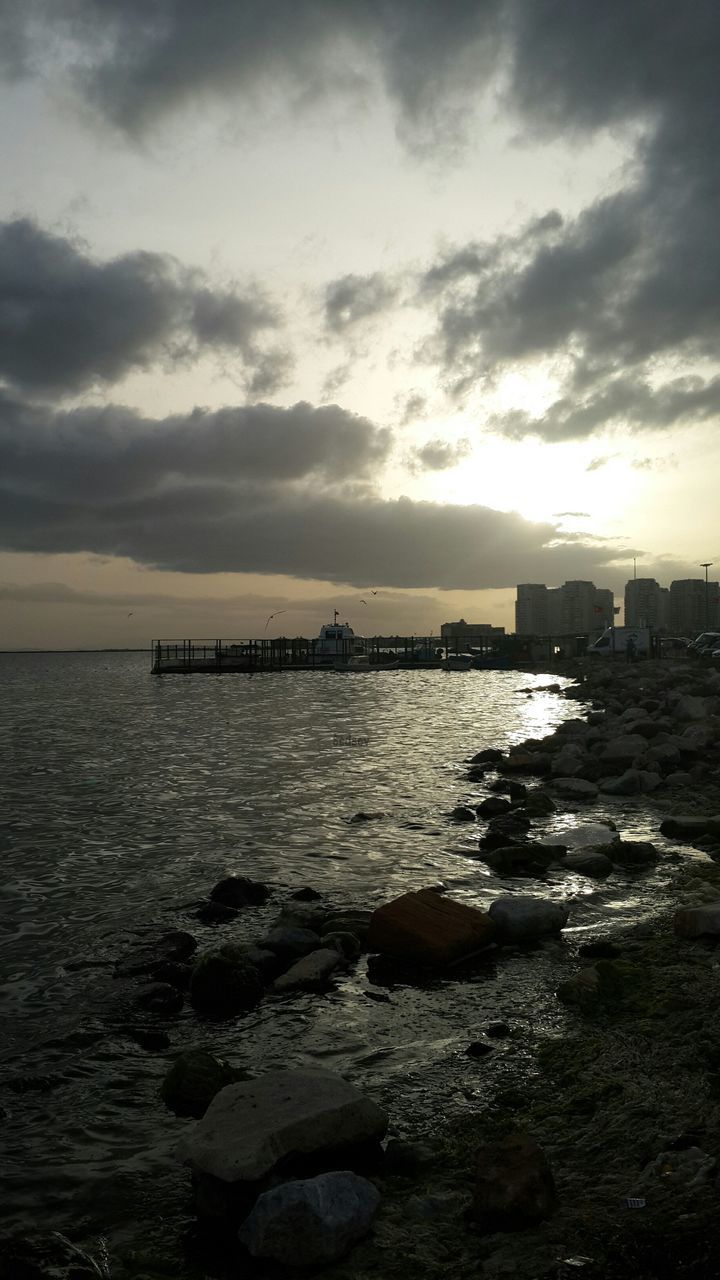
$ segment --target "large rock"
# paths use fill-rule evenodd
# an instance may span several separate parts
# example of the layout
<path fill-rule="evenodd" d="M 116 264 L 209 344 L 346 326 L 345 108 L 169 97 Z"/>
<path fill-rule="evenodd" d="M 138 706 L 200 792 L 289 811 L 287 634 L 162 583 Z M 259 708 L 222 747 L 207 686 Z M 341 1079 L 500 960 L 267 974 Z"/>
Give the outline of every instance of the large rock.
<path fill-rule="evenodd" d="M 564 859 L 562 865 L 566 870 L 584 875 L 593 878 L 604 878 L 613 871 L 613 863 L 602 848 L 587 847 L 576 851 L 568 853 Z"/>
<path fill-rule="evenodd" d="M 590 781 L 579 778 L 569 778 L 554 778 L 553 783 L 554 790 L 564 798 L 584 802 L 590 802 L 597 799 L 599 793 L 597 785 Z"/>
<path fill-rule="evenodd" d="M 675 933 L 681 938 L 694 938 L 705 935 L 714 936 L 720 936 L 720 902 L 712 902 L 703 905 L 681 909 L 674 915 L 673 924 Z"/>
<path fill-rule="evenodd" d="M 556 1207 L 556 1195 L 553 1176 L 544 1153 L 532 1137 L 517 1133 L 495 1143 L 485 1145 L 478 1150 L 476 1182 L 471 1213 L 484 1233 L 515 1231 L 535 1225 L 550 1216 Z"/>
<path fill-rule="evenodd" d="M 370 1181 L 349 1171 L 325 1173 L 311 1179 L 288 1182 L 261 1195 L 239 1232 L 240 1240 L 254 1257 L 268 1258 L 290 1267 L 316 1265 L 336 1261 L 359 1239 L 368 1232 L 380 1200 L 380 1193 Z"/>
<path fill-rule="evenodd" d="M 479 815 L 484 818 L 490 819 L 509 812 L 512 807 L 511 801 L 498 796 L 490 796 L 477 805 L 476 810 Z"/>
<path fill-rule="evenodd" d="M 528 791 L 524 798 L 521 806 L 516 812 L 520 815 L 530 819 L 538 817 L 546 816 L 556 811 L 557 806 L 547 792 L 535 788 Z"/>
<path fill-rule="evenodd" d="M 261 949 L 271 951 L 289 963 L 306 955 L 321 946 L 321 940 L 319 934 L 312 929 L 289 926 L 279 926 L 272 929 L 268 934 L 258 941 L 257 946 Z"/>
<path fill-rule="evenodd" d="M 202 1049 L 189 1049 L 180 1054 L 166 1075 L 161 1087 L 161 1095 L 168 1108 L 179 1116 L 189 1116 L 198 1119 L 204 1115 L 211 1101 L 223 1087 L 238 1080 L 240 1073 Z"/>
<path fill-rule="evenodd" d="M 374 910 L 367 939 L 368 950 L 420 964 L 442 967 L 464 960 L 488 947 L 495 939 L 495 927 L 487 914 L 427 889 L 407 894 Z"/>
<path fill-rule="evenodd" d="M 600 753 L 600 759 L 604 762 L 615 764 L 631 764 L 639 757 L 643 757 L 647 749 L 647 742 L 644 736 L 637 734 L 632 734 L 619 737 L 608 742 Z"/>
<path fill-rule="evenodd" d="M 564 845 L 545 845 L 541 843 L 526 842 L 518 844 L 511 844 L 488 850 L 484 850 L 482 856 L 484 861 L 502 876 L 542 876 L 550 866 L 562 859 L 566 851 Z"/>
<path fill-rule="evenodd" d="M 589 847 L 603 846 L 610 843 L 617 838 L 617 832 L 614 826 L 601 822 L 581 823 L 577 826 L 564 828 L 554 833 L 554 838 L 560 843 L 566 845 L 569 850 L 574 851 Z"/>
<path fill-rule="evenodd" d="M 614 864 L 627 868 L 631 868 L 648 865 L 657 861 L 659 856 L 656 848 L 652 842 L 646 841 L 628 841 L 620 839 L 615 841 L 608 849 L 608 853 Z"/>
<path fill-rule="evenodd" d="M 488 913 L 496 927 L 499 942 L 533 942 L 545 936 L 558 933 L 567 923 L 569 916 L 569 909 L 565 904 L 554 902 L 548 899 L 517 895 L 510 895 L 498 899 L 491 904 Z"/>
<path fill-rule="evenodd" d="M 339 951 L 334 947 L 320 948 L 299 960 L 285 973 L 279 976 L 273 983 L 273 990 L 277 993 L 284 993 L 296 990 L 319 990 L 328 986 L 332 976 L 344 962 Z"/>
<path fill-rule="evenodd" d="M 695 722 L 704 720 L 709 715 L 708 702 L 707 698 L 685 694 L 680 697 L 672 709 L 673 718 L 682 722 Z"/>
<path fill-rule="evenodd" d="M 190 988 L 191 1003 L 198 1012 L 216 1017 L 227 1017 L 250 1010 L 259 1002 L 263 993 L 263 986 L 257 968 L 241 955 L 236 958 L 218 952 L 202 954 L 192 973 Z"/>
<path fill-rule="evenodd" d="M 197 1174 L 209 1175 L 229 1184 L 257 1182 L 290 1157 L 335 1153 L 383 1138 L 387 1125 L 387 1115 L 378 1105 L 341 1077 L 322 1069 L 269 1072 L 255 1080 L 227 1086 L 216 1095 L 204 1116 L 180 1142 L 178 1155 Z"/>
<path fill-rule="evenodd" d="M 268 886 L 244 876 L 228 876 L 214 886 L 210 895 L 211 901 L 216 902 L 228 907 L 237 909 L 250 905 L 260 905 L 266 901 L 271 892 Z"/>
<path fill-rule="evenodd" d="M 708 835 L 720 835 L 720 816 L 683 816 L 677 815 L 663 820 L 660 829 L 662 834 L 672 838 L 691 841 L 701 836 Z"/>

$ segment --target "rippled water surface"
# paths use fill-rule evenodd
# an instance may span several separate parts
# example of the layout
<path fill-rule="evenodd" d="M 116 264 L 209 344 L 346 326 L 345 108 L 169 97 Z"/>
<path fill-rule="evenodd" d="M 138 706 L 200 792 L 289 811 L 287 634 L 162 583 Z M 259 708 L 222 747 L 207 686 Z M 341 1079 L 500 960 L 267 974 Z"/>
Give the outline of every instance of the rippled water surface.
<path fill-rule="evenodd" d="M 128 996 L 112 976 L 112 963 L 131 943 L 170 928 L 191 928 L 202 945 L 234 936 L 196 923 L 191 905 L 228 871 L 251 874 L 277 887 L 276 903 L 238 926 L 243 937 L 262 933 L 283 890 L 311 884 L 339 904 L 373 905 L 406 890 L 442 881 L 454 895 L 483 907 L 506 889 L 576 896 L 575 928 L 647 906 L 654 881 L 629 878 L 600 887 L 579 878 L 502 884 L 478 858 L 478 829 L 450 825 L 447 810 L 484 792 L 464 779 L 467 758 L 479 749 L 541 736 L 578 711 L 578 703 L 526 689 L 549 683 L 547 677 L 514 672 L 283 673 L 260 676 L 150 676 L 146 654 L 2 655 L 2 806 L 0 813 L 3 1044 L 0 1083 L 10 1164 L 0 1174 L 5 1209 L 12 1221 L 31 1221 L 39 1201 L 51 1217 L 94 1209 L 103 1225 L 103 1186 L 112 1186 L 110 1216 L 124 1213 L 122 1189 L 150 1176 L 174 1178 L 170 1151 L 181 1125 L 157 1103 L 157 1086 L 174 1053 L 186 1043 L 208 1043 L 234 1061 L 265 1067 L 312 1061 L 335 1068 L 386 1095 L 402 1130 L 401 1084 L 407 1111 L 438 1106 L 438 1064 L 447 1068 L 485 1016 L 532 1020 L 539 990 L 552 990 L 552 957 L 522 956 L 479 972 L 471 982 L 404 992 L 401 1005 L 363 1000 L 367 978 L 362 967 L 331 994 L 264 1006 L 244 1022 L 206 1028 L 187 1010 L 169 1026 L 172 1044 L 168 1053 L 147 1053 L 127 1038 Z M 455 1105 L 466 1106 L 474 1090 L 453 1072 Z M 630 807 L 622 826 L 644 833 L 642 813 Z M 383 814 L 369 823 L 348 823 L 357 811 Z"/>

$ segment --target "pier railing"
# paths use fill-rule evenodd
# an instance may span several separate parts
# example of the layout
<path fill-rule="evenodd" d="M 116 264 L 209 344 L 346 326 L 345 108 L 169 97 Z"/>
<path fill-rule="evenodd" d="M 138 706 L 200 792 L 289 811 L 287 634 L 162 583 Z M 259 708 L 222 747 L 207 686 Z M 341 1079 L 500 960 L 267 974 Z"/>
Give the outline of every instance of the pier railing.
<path fill-rule="evenodd" d="M 261 637 L 253 639 L 154 639 L 152 646 L 152 670 L 154 674 L 205 672 L 237 672 L 274 671 L 286 669 L 325 669 L 335 661 L 348 662 L 355 652 L 355 642 L 351 639 L 336 641 L 337 651 L 331 656 L 324 652 L 321 641 L 304 637 L 280 638 Z M 362 641 L 370 663 L 380 665 L 400 662 L 402 666 L 437 665 L 445 653 L 463 651 L 463 641 L 442 641 L 437 637 L 378 636 Z"/>

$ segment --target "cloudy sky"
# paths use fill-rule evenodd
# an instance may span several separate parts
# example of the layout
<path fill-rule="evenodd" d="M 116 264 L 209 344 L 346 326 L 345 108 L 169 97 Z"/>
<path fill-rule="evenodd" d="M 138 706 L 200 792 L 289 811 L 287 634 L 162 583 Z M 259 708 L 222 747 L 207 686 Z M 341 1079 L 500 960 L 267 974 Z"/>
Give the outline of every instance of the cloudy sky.
<path fill-rule="evenodd" d="M 720 6 L 711 0 L 333 0 L 0 0 L 0 137 L 0 648 L 146 644 L 152 637 L 259 635 L 269 613 L 284 610 L 268 633 L 314 634 L 336 605 L 360 631 L 430 632 L 457 616 L 512 627 L 515 583 L 588 578 L 621 594 L 635 557 L 642 576 L 700 577 L 699 561 L 720 561 L 717 511 L 720 302 L 719 170 Z"/>

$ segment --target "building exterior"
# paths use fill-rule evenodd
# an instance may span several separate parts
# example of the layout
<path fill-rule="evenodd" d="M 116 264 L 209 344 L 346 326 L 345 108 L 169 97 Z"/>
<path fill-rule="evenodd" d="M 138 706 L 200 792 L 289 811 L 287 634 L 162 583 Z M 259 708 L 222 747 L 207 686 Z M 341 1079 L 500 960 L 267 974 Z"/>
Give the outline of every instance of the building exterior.
<path fill-rule="evenodd" d="M 561 587 L 548 589 L 544 584 L 519 584 L 517 588 L 516 607 L 516 633 L 520 635 L 553 635 L 560 636 L 594 634 L 613 624 L 614 614 L 614 597 L 610 590 L 596 588 L 592 582 L 580 580 L 570 580 Z"/>
<path fill-rule="evenodd" d="M 492 637 L 505 635 L 505 627 L 496 627 L 486 623 L 468 623 L 463 618 L 456 622 L 448 622 L 441 625 L 441 639 L 473 641 L 487 639 Z"/>
<path fill-rule="evenodd" d="M 626 583 L 624 595 L 624 620 L 626 626 L 637 627 L 650 627 L 658 631 L 666 631 L 670 625 L 669 590 L 660 586 L 654 578 L 634 578 Z"/>
<path fill-rule="evenodd" d="M 669 597 L 670 617 L 669 622 L 671 633 L 678 636 L 695 637 L 705 630 L 720 630 L 720 585 L 717 581 L 705 583 L 704 579 L 674 580 L 670 586 Z"/>

